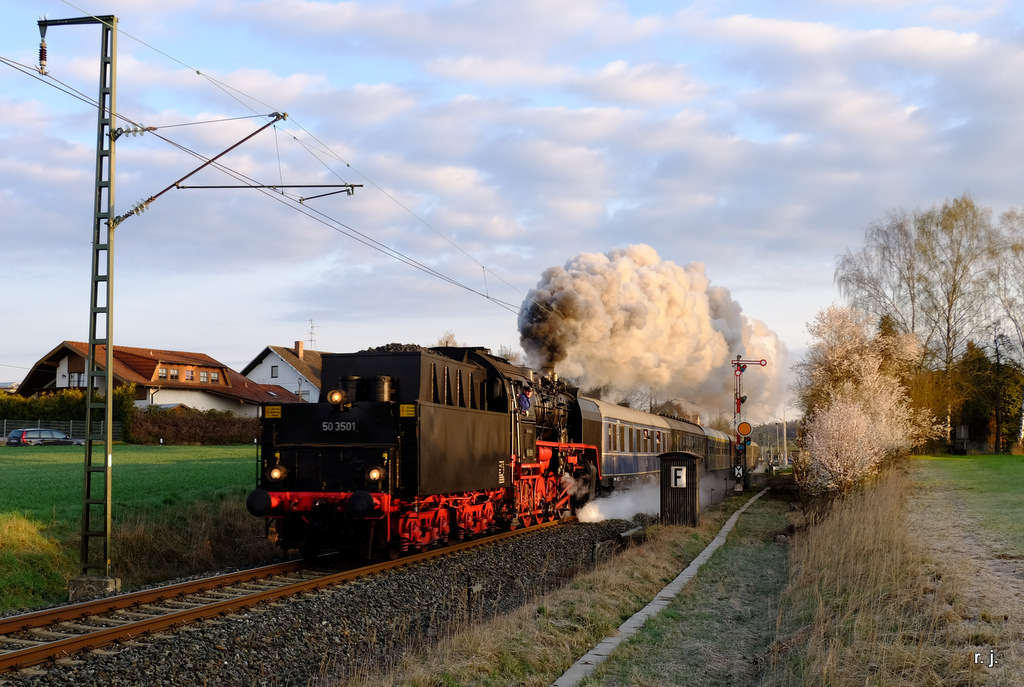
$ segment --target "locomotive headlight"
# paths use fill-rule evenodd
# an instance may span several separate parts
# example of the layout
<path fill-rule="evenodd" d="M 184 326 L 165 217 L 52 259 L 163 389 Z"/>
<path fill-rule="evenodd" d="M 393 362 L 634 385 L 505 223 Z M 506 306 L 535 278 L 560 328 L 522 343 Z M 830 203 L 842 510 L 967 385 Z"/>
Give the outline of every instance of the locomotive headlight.
<path fill-rule="evenodd" d="M 267 477 L 272 481 L 281 481 L 287 476 L 288 470 L 284 466 L 276 465 L 267 471 Z"/>
<path fill-rule="evenodd" d="M 383 468 L 379 467 L 373 467 L 368 470 L 366 474 L 367 480 L 374 482 L 378 482 L 383 478 L 384 474 Z"/>
<path fill-rule="evenodd" d="M 325 397 L 327 402 L 335 408 L 335 410 L 344 410 L 348 405 L 348 394 L 343 390 L 335 389 L 328 392 Z"/>

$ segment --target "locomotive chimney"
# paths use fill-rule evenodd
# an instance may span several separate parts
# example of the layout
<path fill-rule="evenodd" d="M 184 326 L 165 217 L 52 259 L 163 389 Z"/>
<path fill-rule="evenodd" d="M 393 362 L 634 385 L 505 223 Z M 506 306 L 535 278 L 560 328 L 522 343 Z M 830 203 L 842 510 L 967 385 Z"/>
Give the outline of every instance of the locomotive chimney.
<path fill-rule="evenodd" d="M 304 353 L 304 341 L 296 341 L 294 347 L 294 351 L 298 359 L 302 360 Z"/>
<path fill-rule="evenodd" d="M 557 381 L 557 376 L 554 370 L 554 365 L 545 365 L 541 371 L 543 376 L 552 380 L 553 381 Z"/>

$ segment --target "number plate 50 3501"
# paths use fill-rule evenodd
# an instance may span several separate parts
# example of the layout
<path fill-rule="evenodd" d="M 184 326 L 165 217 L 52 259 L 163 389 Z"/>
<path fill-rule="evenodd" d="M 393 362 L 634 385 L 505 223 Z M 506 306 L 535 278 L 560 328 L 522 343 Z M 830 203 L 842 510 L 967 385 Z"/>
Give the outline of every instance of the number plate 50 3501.
<path fill-rule="evenodd" d="M 322 421 L 322 431 L 329 432 L 351 432 L 358 431 L 359 427 L 358 421 Z"/>

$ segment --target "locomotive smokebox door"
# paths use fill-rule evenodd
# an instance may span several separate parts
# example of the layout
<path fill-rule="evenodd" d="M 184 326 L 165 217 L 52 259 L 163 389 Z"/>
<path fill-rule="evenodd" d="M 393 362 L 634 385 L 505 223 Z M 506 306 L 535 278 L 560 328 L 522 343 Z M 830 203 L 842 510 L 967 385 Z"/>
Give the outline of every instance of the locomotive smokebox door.
<path fill-rule="evenodd" d="M 670 525 L 697 526 L 699 517 L 699 474 L 697 465 L 698 455 L 682 452 L 660 454 L 661 482 L 661 498 L 660 523 Z"/>

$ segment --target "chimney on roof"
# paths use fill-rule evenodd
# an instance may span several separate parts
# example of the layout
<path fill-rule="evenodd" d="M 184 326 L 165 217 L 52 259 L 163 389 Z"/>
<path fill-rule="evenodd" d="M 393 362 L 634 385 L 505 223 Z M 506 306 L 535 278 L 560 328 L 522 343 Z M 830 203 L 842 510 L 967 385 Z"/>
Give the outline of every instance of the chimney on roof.
<path fill-rule="evenodd" d="M 302 360 L 304 352 L 304 341 L 295 341 L 294 351 L 298 359 Z"/>

